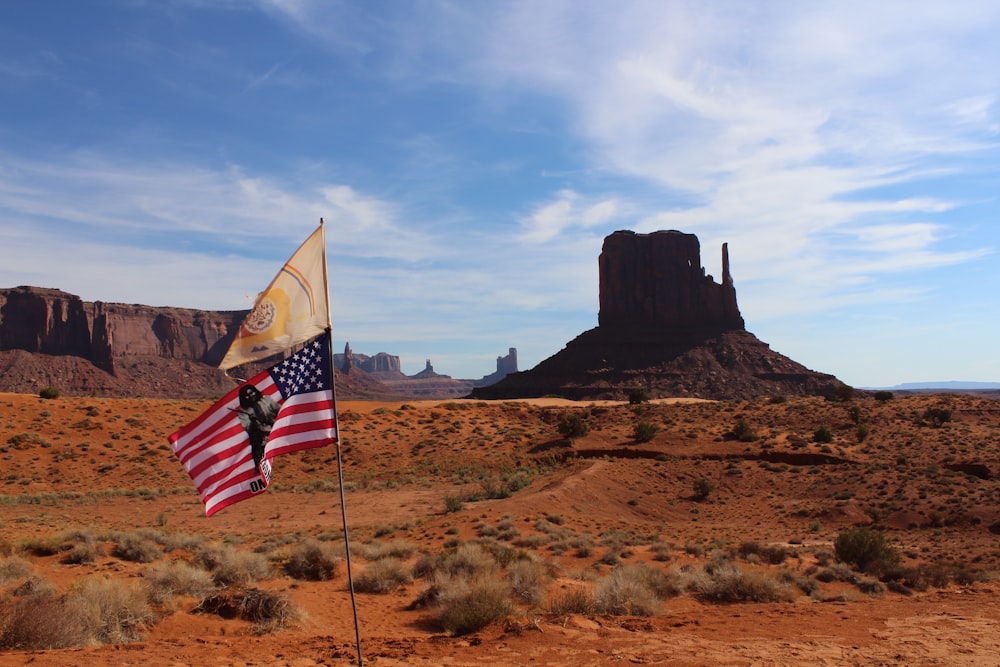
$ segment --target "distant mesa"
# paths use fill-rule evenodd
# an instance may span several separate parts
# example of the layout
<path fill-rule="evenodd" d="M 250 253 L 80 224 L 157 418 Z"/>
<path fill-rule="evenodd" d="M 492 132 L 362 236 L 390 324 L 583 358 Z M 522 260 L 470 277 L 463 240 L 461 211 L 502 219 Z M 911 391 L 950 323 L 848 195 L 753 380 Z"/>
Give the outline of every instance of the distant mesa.
<path fill-rule="evenodd" d="M 269 365 L 268 360 L 231 370 L 231 378 L 216 367 L 232 341 L 232 334 L 247 315 L 247 310 L 218 311 L 85 301 L 59 289 L 22 286 L 0 290 L 0 392 L 35 393 L 51 385 L 70 395 L 129 396 L 177 398 L 217 398 L 233 387 L 237 377 L 247 377 Z M 448 398 L 465 395 L 482 380 L 457 380 L 435 373 L 430 365 L 413 379 L 400 372 L 400 357 L 381 352 L 373 357 L 352 354 L 348 345 L 344 355 L 336 355 L 338 396 L 346 399 L 397 400 L 411 397 Z"/>
<path fill-rule="evenodd" d="M 426 360 L 424 369 L 410 377 L 401 372 L 400 357 L 382 352 L 372 356 L 353 352 L 348 341 L 343 353 L 335 355 L 335 365 L 346 375 L 358 375 L 358 370 L 376 380 L 399 395 L 417 398 L 458 398 L 467 396 L 473 388 L 486 386 L 498 382 L 511 373 L 517 372 L 517 353 L 515 348 L 509 348 L 508 356 L 497 356 L 497 371 L 478 379 L 455 379 L 450 376 L 435 372 L 430 359 Z"/>
<path fill-rule="evenodd" d="M 719 399 L 743 399 L 766 395 L 828 393 L 838 382 L 834 376 L 813 371 L 778 353 L 745 330 L 730 269 L 727 243 L 722 245 L 722 282 L 717 284 L 701 265 L 699 240 L 695 235 L 672 230 L 641 234 L 630 231 L 618 231 L 606 237 L 598 260 L 600 308 L 597 327 L 581 334 L 555 354 L 528 371 L 510 374 L 497 384 L 474 389 L 471 397 L 507 399 L 556 395 L 573 399 L 625 399 L 632 390 L 643 389 L 652 397 L 686 396 Z"/>

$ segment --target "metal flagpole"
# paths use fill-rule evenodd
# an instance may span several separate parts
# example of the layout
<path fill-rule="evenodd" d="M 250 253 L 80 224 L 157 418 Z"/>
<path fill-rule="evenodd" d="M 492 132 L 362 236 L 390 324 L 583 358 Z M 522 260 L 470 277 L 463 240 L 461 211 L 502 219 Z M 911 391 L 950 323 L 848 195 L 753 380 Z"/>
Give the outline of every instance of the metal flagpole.
<path fill-rule="evenodd" d="M 333 401 L 333 413 L 337 431 L 337 438 L 335 442 L 338 471 L 338 481 L 345 546 L 347 576 L 349 587 L 354 622 L 358 667 L 363 667 L 363 661 L 360 634 L 360 630 L 352 571 L 352 563 L 347 520 L 339 418 L 337 410 L 334 356 L 332 334 L 332 321 L 330 305 L 329 286 L 327 270 L 325 231 L 324 222 L 321 217 L 320 224 L 324 228 L 323 241 L 323 275 L 328 317 L 327 329 L 329 350 L 329 368 Z"/>

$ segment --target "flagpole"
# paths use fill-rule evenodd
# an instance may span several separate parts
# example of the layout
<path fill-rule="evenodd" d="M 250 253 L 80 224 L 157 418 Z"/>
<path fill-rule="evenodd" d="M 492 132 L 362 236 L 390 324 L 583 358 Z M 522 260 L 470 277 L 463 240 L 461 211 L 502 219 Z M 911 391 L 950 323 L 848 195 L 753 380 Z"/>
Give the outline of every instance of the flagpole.
<path fill-rule="evenodd" d="M 330 302 L 328 271 L 326 256 L 325 225 L 322 217 L 319 225 L 324 228 L 323 239 L 323 274 L 324 294 L 326 301 L 328 319 L 326 331 L 328 335 L 330 373 L 334 422 L 337 426 L 337 437 L 335 442 L 338 471 L 338 481 L 345 546 L 347 577 L 349 587 L 354 623 L 358 667 L 363 667 L 363 661 L 359 622 L 352 571 L 352 562 L 347 520 L 340 432 L 340 424 L 337 410 L 335 369 Z"/>

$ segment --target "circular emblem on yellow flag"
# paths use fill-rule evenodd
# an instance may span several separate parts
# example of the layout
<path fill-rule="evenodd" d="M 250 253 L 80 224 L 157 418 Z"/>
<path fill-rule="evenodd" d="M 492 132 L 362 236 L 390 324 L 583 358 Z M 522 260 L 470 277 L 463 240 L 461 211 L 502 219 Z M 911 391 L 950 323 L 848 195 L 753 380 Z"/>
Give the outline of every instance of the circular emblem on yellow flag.
<path fill-rule="evenodd" d="M 273 301 L 269 298 L 265 296 L 256 306 L 243 323 L 245 328 L 252 334 L 260 334 L 266 331 L 274 324 L 277 313 L 277 307 Z"/>

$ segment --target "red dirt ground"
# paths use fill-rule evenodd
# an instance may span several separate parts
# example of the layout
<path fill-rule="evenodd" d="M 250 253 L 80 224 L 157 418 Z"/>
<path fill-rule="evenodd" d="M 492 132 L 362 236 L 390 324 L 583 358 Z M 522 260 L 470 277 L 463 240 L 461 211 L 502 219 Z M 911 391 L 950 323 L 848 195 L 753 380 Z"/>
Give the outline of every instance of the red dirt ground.
<path fill-rule="evenodd" d="M 620 403 L 417 401 L 406 403 L 340 403 L 348 523 L 352 545 L 403 541 L 426 553 L 437 553 L 507 521 L 520 535 L 509 544 L 549 563 L 555 573 L 546 597 L 605 578 L 612 569 L 602 558 L 616 539 L 627 539 L 624 562 L 644 561 L 663 569 L 695 569 L 724 555 L 748 569 L 808 577 L 844 526 L 871 523 L 887 535 L 908 568 L 935 566 L 952 574 L 944 584 L 870 595 L 847 583 L 821 582 L 813 596 L 796 589 L 792 602 L 717 604 L 687 593 L 666 600 L 654 616 L 553 614 L 543 605 L 520 605 L 517 614 L 470 635 L 452 637 L 440 628 L 431 609 L 407 609 L 427 585 L 422 578 L 391 593 L 356 595 L 365 665 L 414 665 L 995 665 L 1000 664 L 1000 534 L 1000 453 L 1000 401 L 967 396 L 937 395 L 834 403 L 814 398 L 744 402 L 664 401 L 638 407 Z M 34 574 L 62 591 L 91 576 L 139 581 L 145 565 L 110 556 L 115 532 L 143 529 L 227 542 L 249 552 L 270 541 L 338 537 L 342 530 L 335 451 L 329 447 L 276 458 L 271 490 L 205 519 L 196 491 L 165 442 L 167 435 L 195 417 L 209 402 L 88 398 L 41 399 L 35 396 L 0 393 L 0 455 L 4 464 L 0 511 L 0 543 L 4 553 L 29 559 Z M 357 662 L 349 591 L 343 566 L 331 582 L 299 581 L 279 573 L 256 585 L 286 595 L 304 617 L 289 629 L 258 636 L 246 621 L 192 613 L 199 600 L 180 596 L 156 608 L 157 619 L 141 642 L 60 649 L 0 651 L 0 665 L 351 665 Z M 34 556 L 29 546 L 83 529 L 101 536 L 105 554 L 89 565 L 64 565 L 58 555 Z M 504 499 L 465 501 L 460 511 L 446 512 L 446 498 L 471 495 L 515 478 L 519 488 Z M 743 560 L 736 554 L 745 543 L 785 548 L 788 556 L 779 567 Z M 560 417 L 575 412 L 585 416 L 591 432 L 568 445 L 556 431 Z M 640 420 L 659 426 L 652 442 L 636 444 L 631 433 Z M 929 406 L 949 409 L 952 419 L 936 428 L 922 418 Z M 593 544 L 586 555 L 559 546 L 558 532 Z M 741 418 L 753 428 L 758 439 L 744 442 L 727 436 Z M 653 560 L 653 544 L 672 543 L 669 563 Z M 694 481 L 703 477 L 712 485 L 706 500 L 694 499 Z M 833 442 L 816 443 L 812 435 L 822 424 L 832 429 Z M 6 601 L 22 579 L 0 583 Z M 857 422 L 869 425 L 868 437 L 859 443 Z M 355 573 L 370 565 L 362 556 L 354 555 Z"/>

